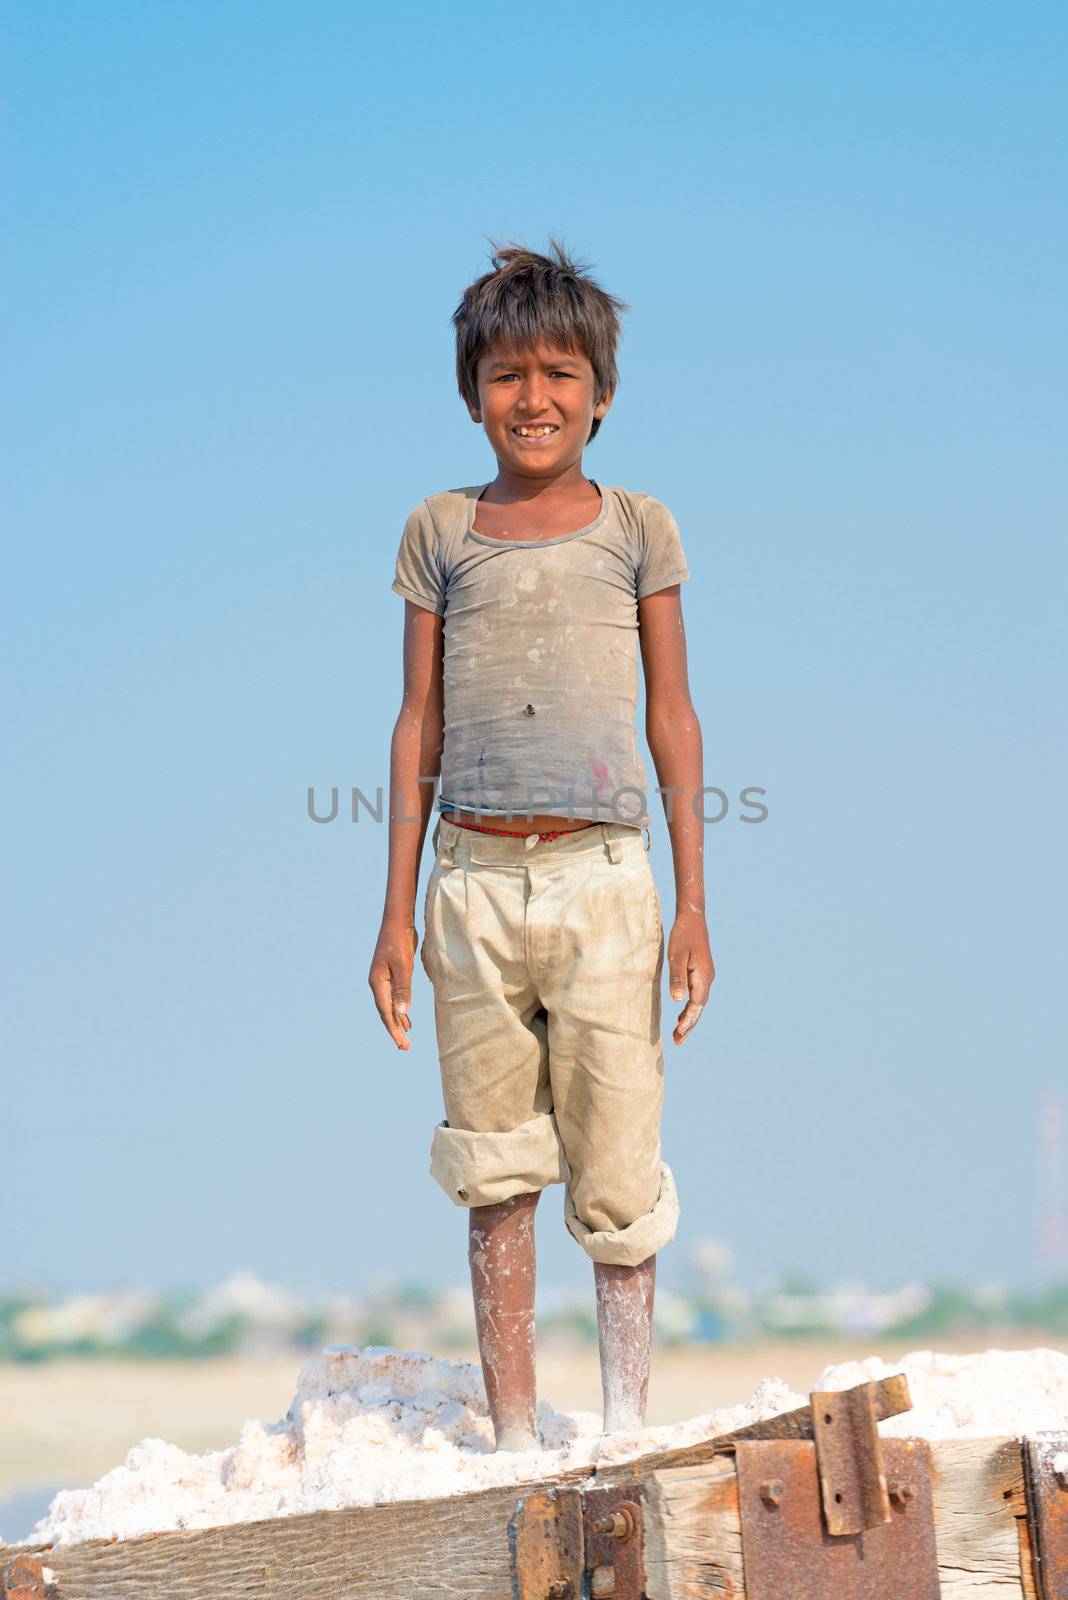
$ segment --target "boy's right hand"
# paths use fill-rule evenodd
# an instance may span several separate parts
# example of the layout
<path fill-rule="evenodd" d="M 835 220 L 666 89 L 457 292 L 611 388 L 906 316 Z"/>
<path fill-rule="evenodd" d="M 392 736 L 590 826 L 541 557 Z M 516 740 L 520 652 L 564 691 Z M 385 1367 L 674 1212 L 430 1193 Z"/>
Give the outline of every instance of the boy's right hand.
<path fill-rule="evenodd" d="M 418 943 L 418 934 L 413 924 L 398 924 L 382 923 L 371 966 L 368 980 L 379 1015 L 395 1044 L 402 1050 L 411 1049 L 407 1034 L 412 1025 L 409 1012 L 415 951 Z"/>

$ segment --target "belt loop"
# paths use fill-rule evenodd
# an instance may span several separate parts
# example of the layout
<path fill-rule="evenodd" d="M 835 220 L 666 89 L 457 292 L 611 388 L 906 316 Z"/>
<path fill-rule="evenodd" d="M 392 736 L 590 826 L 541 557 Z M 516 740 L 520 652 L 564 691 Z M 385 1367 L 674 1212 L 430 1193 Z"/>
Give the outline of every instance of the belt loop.
<path fill-rule="evenodd" d="M 622 847 L 619 838 L 609 834 L 609 824 L 601 823 L 602 836 L 609 859 L 614 865 L 622 860 Z"/>
<path fill-rule="evenodd" d="M 441 843 L 442 825 L 446 820 L 440 816 L 433 835 L 436 854 L 442 864 L 450 867 L 456 864 L 454 854 L 455 846 L 454 842 L 447 840 Z"/>

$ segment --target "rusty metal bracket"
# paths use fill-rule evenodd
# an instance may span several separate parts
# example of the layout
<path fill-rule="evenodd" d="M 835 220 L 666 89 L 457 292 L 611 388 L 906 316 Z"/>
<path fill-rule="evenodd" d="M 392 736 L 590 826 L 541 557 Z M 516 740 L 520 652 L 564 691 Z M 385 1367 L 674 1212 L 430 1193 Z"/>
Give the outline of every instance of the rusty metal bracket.
<path fill-rule="evenodd" d="M 823 1510 L 828 1531 L 836 1536 L 857 1533 L 890 1522 L 890 1505 L 876 1419 L 874 1384 L 867 1382 L 842 1391 L 812 1392 L 810 1399 Z"/>
<path fill-rule="evenodd" d="M 644 1558 L 643 1486 L 638 1480 L 590 1490 L 560 1489 L 529 1494 L 519 1502 L 509 1525 L 514 1600 L 639 1600 L 643 1600 L 645 1581 Z"/>
<path fill-rule="evenodd" d="M 1022 1452 L 1028 1520 L 1035 1576 L 1040 1600 L 1068 1600 L 1068 1432 L 1041 1432 L 1022 1440 Z"/>
<path fill-rule="evenodd" d="M 529 1495 L 518 1504 L 508 1529 L 512 1558 L 514 1600 L 581 1600 L 584 1570 L 584 1537 L 582 1496 L 577 1489 L 560 1489 Z"/>
<path fill-rule="evenodd" d="M 25 1553 L 9 1558 L 0 1569 L 0 1594 L 4 1600 L 44 1600 L 55 1593 L 54 1586 L 47 1582 L 44 1568 L 39 1558 Z"/>
<path fill-rule="evenodd" d="M 584 1495 L 585 1564 L 589 1577 L 589 1600 L 642 1600 L 645 1591 L 643 1489 L 639 1481 L 586 1491 Z"/>
<path fill-rule="evenodd" d="M 852 1533 L 834 1535 L 824 1523 L 816 1442 L 793 1439 L 738 1442 L 735 1455 L 738 1482 L 746 1600 L 828 1600 L 902 1600 L 939 1600 L 940 1594 L 928 1447 L 923 1439 L 881 1439 L 891 1510 L 890 1521 Z"/>

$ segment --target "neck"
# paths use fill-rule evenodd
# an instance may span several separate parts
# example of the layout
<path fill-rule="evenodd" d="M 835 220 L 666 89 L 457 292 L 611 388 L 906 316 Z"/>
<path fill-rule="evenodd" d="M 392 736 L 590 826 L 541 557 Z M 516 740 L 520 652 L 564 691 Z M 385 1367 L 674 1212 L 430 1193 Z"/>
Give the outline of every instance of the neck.
<path fill-rule="evenodd" d="M 550 475 L 517 474 L 498 462 L 498 475 L 488 487 L 493 491 L 493 498 L 508 502 L 529 501 L 552 498 L 556 494 L 570 494 L 578 487 L 590 484 L 584 475 L 581 459 L 558 472 Z"/>

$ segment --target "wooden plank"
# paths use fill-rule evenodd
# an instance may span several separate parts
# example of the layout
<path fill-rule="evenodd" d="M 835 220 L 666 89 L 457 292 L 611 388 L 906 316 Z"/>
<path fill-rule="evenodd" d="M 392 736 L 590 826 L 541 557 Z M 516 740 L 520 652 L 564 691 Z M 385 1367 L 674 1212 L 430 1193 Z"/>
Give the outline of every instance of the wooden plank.
<path fill-rule="evenodd" d="M 940 1571 L 944 1600 L 969 1600 L 997 1596 L 999 1600 L 1024 1600 L 1027 1595 L 1017 1520 L 1026 1512 L 1020 1444 L 1016 1439 L 961 1439 L 931 1441 L 932 1481 Z"/>
<path fill-rule="evenodd" d="M 208 1530 L 164 1533 L 126 1541 L 94 1541 L 54 1548 L 34 1547 L 54 1573 L 58 1600 L 513 1600 L 508 1526 L 521 1497 L 550 1487 L 542 1482 L 440 1499 L 292 1516 Z M 1035 1600 L 1026 1565 L 1021 1565 L 1024 1494 L 1019 1441 L 1013 1439 L 931 1440 L 932 1475 L 940 1574 L 944 1600 Z M 646 1563 L 648 1600 L 745 1600 L 740 1521 L 733 1457 L 724 1454 L 695 1465 L 634 1470 L 634 1463 L 616 1465 L 595 1478 L 598 1484 L 640 1476 L 645 1482 Z M 591 1482 L 589 1473 L 577 1470 L 553 1482 Z"/>
<path fill-rule="evenodd" d="M 512 1600 L 511 1560 L 506 1526 L 516 1507 L 517 1491 L 496 1489 L 476 1495 L 293 1516 L 208 1530 L 166 1533 L 125 1541 L 95 1541 L 54 1548 L 42 1556 L 55 1574 L 59 1600 Z"/>
<path fill-rule="evenodd" d="M 942 1600 L 1035 1600 L 1028 1569 L 1021 1561 L 1021 1528 L 1026 1549 L 1023 1484 L 1019 1444 L 1015 1439 L 966 1439 L 930 1441 L 932 1485 Z M 660 1470 L 648 1478 L 646 1558 L 649 1600 L 745 1600 L 738 1493 L 732 1458 L 724 1457 L 705 1466 Z"/>
<path fill-rule="evenodd" d="M 652 1472 L 646 1481 L 646 1579 L 648 1600 L 744 1600 L 744 1593 L 738 1489 L 733 1457 L 722 1456 L 707 1464 Z"/>
<path fill-rule="evenodd" d="M 510 1497 L 509 1515 L 523 1494 L 543 1492 L 551 1485 L 545 1479 L 500 1490 L 488 1490 L 473 1495 L 348 1510 L 344 1512 L 306 1514 L 231 1527 L 185 1533 L 163 1533 L 123 1542 L 117 1547 L 106 1541 L 88 1541 L 54 1551 L 55 1560 L 85 1573 L 88 1584 L 99 1553 L 108 1571 L 113 1571 L 115 1547 L 122 1549 L 135 1562 L 147 1561 L 156 1583 L 154 1542 L 167 1541 L 183 1571 L 190 1560 L 188 1549 L 203 1549 L 230 1571 L 230 1548 L 248 1550 L 245 1536 L 283 1547 L 288 1560 L 293 1558 L 297 1541 L 313 1539 L 310 1517 L 346 1517 L 357 1535 L 368 1539 L 376 1519 L 385 1531 L 388 1518 L 398 1523 L 406 1518 L 423 1528 L 441 1523 L 446 1538 L 453 1515 L 467 1515 L 447 1508 L 467 1507 L 480 1528 L 485 1516 L 494 1516 L 501 1496 Z M 550 1481 L 555 1484 L 612 1483 L 624 1478 L 645 1477 L 652 1471 L 710 1462 L 741 1438 L 775 1437 L 780 1438 L 812 1437 L 812 1406 L 807 1405 L 675 1451 L 655 1451 L 597 1474 L 586 1468 L 577 1468 Z M 883 1418 L 906 1411 L 911 1405 L 905 1374 L 895 1374 L 870 1384 L 877 1416 Z M 276 1531 L 283 1522 L 304 1530 L 292 1535 Z M 42 1554 L 48 1546 L 21 1546 L 16 1548 Z M 332 1523 L 323 1535 L 332 1540 L 339 1536 Z M 253 1595 L 268 1592 L 262 1585 L 242 1591 Z M 349 1593 L 357 1600 L 363 1591 L 355 1587 Z M 309 1589 L 309 1600 L 318 1592 Z"/>

